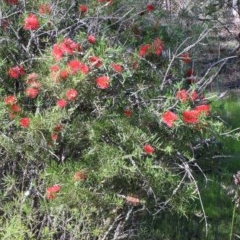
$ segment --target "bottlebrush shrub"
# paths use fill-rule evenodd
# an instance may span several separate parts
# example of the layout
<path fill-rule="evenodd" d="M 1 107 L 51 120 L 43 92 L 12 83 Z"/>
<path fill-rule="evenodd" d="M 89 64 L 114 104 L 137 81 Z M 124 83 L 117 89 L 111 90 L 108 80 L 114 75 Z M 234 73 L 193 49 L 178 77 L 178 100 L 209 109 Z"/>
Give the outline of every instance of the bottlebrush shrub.
<path fill-rule="evenodd" d="M 36 1 L 28 1 L 23 5 L 21 1 L 3 1 L 3 18 L 9 25 L 1 26 L 2 41 L 0 49 L 1 97 L 0 109 L 1 131 L 0 139 L 1 159 L 1 173 L 5 176 L 9 176 L 1 186 L 4 190 L 3 208 L 5 203 L 14 205 L 16 201 L 24 205 L 12 214 L 7 214 L 4 222 L 14 219 L 13 215 L 21 214 L 20 219 L 25 232 L 37 239 L 113 239 L 127 234 L 129 239 L 138 233 L 138 229 L 133 229 L 129 222 L 144 222 L 146 216 L 161 217 L 162 210 L 187 215 L 190 203 L 195 198 L 200 196 L 198 187 L 193 175 L 196 167 L 201 167 L 201 160 L 207 158 L 216 152 L 214 141 L 224 130 L 222 123 L 215 119 L 210 104 L 203 96 L 204 85 L 199 79 L 195 68 L 195 81 L 189 85 L 184 77 L 190 62 L 183 64 L 183 54 L 189 51 L 186 39 L 170 40 L 171 32 L 157 32 L 147 26 L 145 36 L 137 38 L 132 32 L 133 27 L 127 16 L 131 13 L 135 23 L 145 27 L 154 19 L 160 21 L 157 6 L 144 5 L 142 9 L 146 16 L 122 8 L 121 4 L 114 1 L 88 1 L 85 12 L 81 6 L 68 1 L 51 2 L 46 0 L 40 3 Z M 193 48 L 197 43 L 198 35 L 188 44 Z M 9 183 L 10 176 L 15 178 L 14 186 Z M 5 236 L 5 224 L 0 236 Z M 87 169 L 86 174 L 79 174 L 83 169 Z M 109 15 L 117 17 L 110 20 Z M 180 41 L 185 43 L 179 47 Z M 170 54 L 177 49 L 176 54 Z M 85 231 L 78 231 L 84 227 Z M 134 214 L 141 212 L 140 216 Z"/>

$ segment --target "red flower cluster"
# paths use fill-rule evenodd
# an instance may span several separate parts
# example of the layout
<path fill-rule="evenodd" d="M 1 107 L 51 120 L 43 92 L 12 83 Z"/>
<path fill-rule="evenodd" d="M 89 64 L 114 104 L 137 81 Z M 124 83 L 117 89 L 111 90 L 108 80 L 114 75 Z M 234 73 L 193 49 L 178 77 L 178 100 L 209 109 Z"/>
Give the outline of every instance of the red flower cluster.
<path fill-rule="evenodd" d="M 69 74 L 69 73 L 66 69 L 62 69 L 60 72 L 60 77 L 62 80 L 66 80 L 68 78 Z"/>
<path fill-rule="evenodd" d="M 130 109 L 126 109 L 125 111 L 124 109 L 124 116 L 129 117 L 133 116 L 132 115 L 132 111 Z"/>
<path fill-rule="evenodd" d="M 174 121 L 175 121 L 178 119 L 177 115 L 170 111 L 165 112 L 162 116 L 162 119 L 165 124 L 169 127 L 171 127 L 169 128 L 173 127 Z"/>
<path fill-rule="evenodd" d="M 194 124 L 198 122 L 199 122 L 199 117 L 201 116 L 205 116 L 209 115 L 210 111 L 210 106 L 208 105 L 199 105 L 201 106 L 197 106 L 192 110 L 188 111 L 184 111 L 183 114 L 183 120 L 185 123 Z"/>
<path fill-rule="evenodd" d="M 163 50 L 163 41 L 162 41 L 158 38 L 157 37 L 154 41 L 153 46 L 155 52 L 157 56 L 161 55 Z"/>
<path fill-rule="evenodd" d="M 28 87 L 25 91 L 25 94 L 30 98 L 36 98 L 38 96 L 41 86 L 41 84 L 37 81 L 38 75 L 36 73 L 32 73 L 28 75 L 26 81 L 26 85 L 27 83 Z"/>
<path fill-rule="evenodd" d="M 37 30 L 39 27 L 39 22 L 37 18 L 34 14 L 29 14 L 29 15 L 26 19 L 25 17 L 24 23 L 24 27 L 22 27 L 26 30 Z"/>
<path fill-rule="evenodd" d="M 89 59 L 89 60 L 92 65 L 93 66 L 97 68 L 101 67 L 103 63 L 103 61 L 98 57 L 94 56 L 90 56 Z"/>
<path fill-rule="evenodd" d="M 9 110 L 9 115 L 11 119 L 15 118 L 15 113 L 19 113 L 21 110 L 20 106 L 17 103 L 17 98 L 13 95 L 7 95 L 9 96 L 5 97 L 4 101 Z"/>
<path fill-rule="evenodd" d="M 164 43 L 158 38 L 156 38 L 153 43 L 154 44 L 146 44 L 141 46 L 139 50 L 139 53 L 138 53 L 140 57 L 146 56 L 148 54 L 153 52 L 158 56 L 162 54 L 163 48 Z"/>
<path fill-rule="evenodd" d="M 79 11 L 83 14 L 87 12 L 88 10 L 87 6 L 85 5 L 80 5 L 79 7 Z"/>
<path fill-rule="evenodd" d="M 188 52 L 184 53 L 183 53 L 180 58 L 181 58 L 182 61 L 187 64 L 191 62 L 191 60 L 190 56 Z"/>
<path fill-rule="evenodd" d="M 8 74 L 10 77 L 14 79 L 18 79 L 19 77 L 24 75 L 25 73 L 24 67 L 22 66 L 15 66 L 11 68 L 10 68 L 8 72 Z"/>
<path fill-rule="evenodd" d="M 199 112 L 195 110 L 191 110 L 189 111 L 184 111 L 183 114 L 183 121 L 186 123 L 194 124 L 198 122 Z"/>
<path fill-rule="evenodd" d="M 65 54 L 67 55 L 71 55 L 75 52 L 73 51 L 79 51 L 81 50 L 81 46 L 73 41 L 69 38 L 66 38 L 61 42 L 53 45 L 52 54 L 55 60 L 58 61 L 62 59 Z"/>
<path fill-rule="evenodd" d="M 62 130 L 63 126 L 60 124 L 58 124 L 53 130 L 52 135 L 51 133 L 51 137 L 52 141 L 57 141 L 59 134 Z"/>
<path fill-rule="evenodd" d="M 17 5 L 18 4 L 18 0 L 5 0 L 5 2 L 9 5 Z"/>
<path fill-rule="evenodd" d="M 96 81 L 97 87 L 101 89 L 105 89 L 109 87 L 110 83 L 110 80 L 108 76 L 101 76 L 97 78 Z"/>
<path fill-rule="evenodd" d="M 196 75 L 194 71 L 192 70 L 194 69 L 191 69 L 187 70 L 187 71 L 185 75 L 186 79 L 188 84 L 192 84 L 192 83 L 196 82 L 196 76 L 194 75 Z"/>
<path fill-rule="evenodd" d="M 205 116 L 209 115 L 210 111 L 210 106 L 208 105 L 203 104 L 203 105 L 196 106 L 195 109 L 195 110 L 199 112 L 199 114 L 201 114 Z"/>
<path fill-rule="evenodd" d="M 150 144 L 146 144 L 145 146 L 144 144 L 144 150 L 146 154 L 152 154 L 156 151 L 155 150 Z"/>
<path fill-rule="evenodd" d="M 88 42 L 92 44 L 95 44 L 96 42 L 96 40 L 94 36 L 93 35 L 89 35 L 87 38 Z"/>
<path fill-rule="evenodd" d="M 65 108 L 67 104 L 67 101 L 64 99 L 59 99 L 57 102 L 57 106 L 60 108 Z"/>
<path fill-rule="evenodd" d="M 120 73 L 123 71 L 123 67 L 119 64 L 113 63 L 111 66 L 115 72 Z"/>
<path fill-rule="evenodd" d="M 11 105 L 15 105 L 13 104 L 17 103 L 17 98 L 13 95 L 8 95 L 5 99 L 5 103 L 7 106 Z"/>
<path fill-rule="evenodd" d="M 30 124 L 30 119 L 26 117 L 25 118 L 21 118 L 20 121 L 20 126 L 24 128 L 28 128 Z"/>
<path fill-rule="evenodd" d="M 192 91 L 192 92 L 188 94 L 186 90 L 184 89 L 180 90 L 179 90 L 176 95 L 177 99 L 178 99 L 182 102 L 186 102 L 188 100 L 195 101 L 198 97 L 197 93 L 194 91 Z"/>
<path fill-rule="evenodd" d="M 29 87 L 25 90 L 25 92 L 26 96 L 33 99 L 37 97 L 39 93 L 39 90 L 35 88 Z"/>
<path fill-rule="evenodd" d="M 62 188 L 58 185 L 54 185 L 52 186 L 47 188 L 46 191 L 46 198 L 49 200 L 55 199 L 57 197 L 57 193 L 59 193 L 61 189 Z"/>
<path fill-rule="evenodd" d="M 82 74 L 87 74 L 89 73 L 89 69 L 87 65 L 83 64 L 79 61 L 75 59 L 73 60 L 72 60 L 69 62 L 68 63 L 69 70 L 70 74 L 75 74 L 79 72 L 84 73 Z"/>
<path fill-rule="evenodd" d="M 76 100 L 76 99 L 78 96 L 78 92 L 74 89 L 70 89 L 66 92 L 66 96 L 67 100 L 72 101 Z"/>
<path fill-rule="evenodd" d="M 148 12 L 152 12 L 154 10 L 154 6 L 151 4 L 147 4 L 146 8 Z"/>
<path fill-rule="evenodd" d="M 139 50 L 139 56 L 142 57 L 146 55 L 151 51 L 149 50 L 153 47 L 152 46 L 151 44 L 144 44 L 146 45 L 142 45 Z"/>
<path fill-rule="evenodd" d="M 16 104 L 15 104 L 11 105 L 11 106 L 9 110 L 9 112 L 12 117 L 13 118 L 14 118 L 14 114 L 17 113 L 19 113 L 21 110 L 20 106 Z"/>

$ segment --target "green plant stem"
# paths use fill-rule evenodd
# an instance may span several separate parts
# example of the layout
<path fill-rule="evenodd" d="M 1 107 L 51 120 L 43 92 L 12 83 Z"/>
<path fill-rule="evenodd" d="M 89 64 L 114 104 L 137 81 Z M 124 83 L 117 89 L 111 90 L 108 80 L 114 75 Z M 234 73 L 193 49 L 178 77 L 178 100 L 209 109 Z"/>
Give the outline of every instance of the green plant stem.
<path fill-rule="evenodd" d="M 234 206 L 232 216 L 232 221 L 231 225 L 230 238 L 228 239 L 232 240 L 233 232 L 234 224 L 235 216 L 236 208 L 236 204 L 234 204 Z"/>

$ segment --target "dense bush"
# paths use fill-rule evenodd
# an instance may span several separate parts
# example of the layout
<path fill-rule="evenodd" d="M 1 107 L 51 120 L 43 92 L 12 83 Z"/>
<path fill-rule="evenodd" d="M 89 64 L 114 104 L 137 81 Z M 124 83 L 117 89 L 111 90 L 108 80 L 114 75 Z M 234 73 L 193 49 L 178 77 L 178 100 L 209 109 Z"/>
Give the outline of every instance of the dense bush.
<path fill-rule="evenodd" d="M 1 26 L 0 68 L 1 76 L 1 133 L 0 137 L 2 190 L 0 239 L 139 239 L 141 235 L 146 239 L 164 237 L 150 223 L 156 221 L 169 212 L 178 216 L 184 216 L 192 213 L 191 205 L 196 198 L 200 201 L 199 209 L 206 218 L 199 188 L 195 177 L 204 170 L 201 161 L 217 153 L 219 149 L 217 141 L 225 126 L 217 118 L 203 92 L 211 81 L 211 75 L 200 77 L 193 63 L 197 58 L 201 44 L 210 32 L 206 23 L 192 29 L 194 35 L 189 40 L 186 36 L 187 29 L 174 21 L 168 22 L 168 12 L 161 3 L 151 4 L 145 1 L 141 5 L 136 1 L 122 2 L 104 0 L 88 1 L 86 5 L 81 1 L 31 1 L 5 0 L 0 4 L 2 13 Z"/>

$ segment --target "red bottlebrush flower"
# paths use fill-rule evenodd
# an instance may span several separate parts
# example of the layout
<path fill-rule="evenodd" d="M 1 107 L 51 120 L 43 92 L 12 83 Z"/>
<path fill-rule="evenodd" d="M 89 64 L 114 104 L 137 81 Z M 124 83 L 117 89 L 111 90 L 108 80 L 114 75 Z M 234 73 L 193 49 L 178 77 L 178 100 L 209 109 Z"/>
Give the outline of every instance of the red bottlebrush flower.
<path fill-rule="evenodd" d="M 5 0 L 5 2 L 9 5 L 17 5 L 18 4 L 18 0 Z"/>
<path fill-rule="evenodd" d="M 57 141 L 58 137 L 58 133 L 55 133 L 55 132 L 51 134 L 51 137 L 52 141 Z"/>
<path fill-rule="evenodd" d="M 78 92 L 74 89 L 70 89 L 66 92 L 66 96 L 69 101 L 71 101 L 76 100 L 76 99 L 78 96 Z"/>
<path fill-rule="evenodd" d="M 13 67 L 9 69 L 8 74 L 11 78 L 15 79 L 19 78 L 20 74 L 19 72 L 19 68 L 17 67 Z"/>
<path fill-rule="evenodd" d="M 54 126 L 54 132 L 61 132 L 63 128 L 63 125 L 62 124 L 58 124 L 55 128 Z"/>
<path fill-rule="evenodd" d="M 58 185 L 54 185 L 52 186 L 47 188 L 46 191 L 46 197 L 48 200 L 55 199 L 57 195 L 57 193 L 59 193 L 61 189 L 62 188 Z"/>
<path fill-rule="evenodd" d="M 141 204 L 140 199 L 135 197 L 129 196 L 127 196 L 126 199 L 127 202 L 132 205 L 137 206 Z"/>
<path fill-rule="evenodd" d="M 124 116 L 129 117 L 133 116 L 132 115 L 132 111 L 130 109 L 126 109 L 125 111 L 124 109 Z"/>
<path fill-rule="evenodd" d="M 186 123 L 193 124 L 197 123 L 199 119 L 198 120 L 199 115 L 199 111 L 193 110 L 189 110 L 191 111 L 184 111 L 183 114 L 183 121 Z"/>
<path fill-rule="evenodd" d="M 79 11 L 83 14 L 87 12 L 88 10 L 87 6 L 85 5 L 80 5 L 79 7 Z"/>
<path fill-rule="evenodd" d="M 16 104 L 12 104 L 14 105 L 11 105 L 10 111 L 13 113 L 19 113 L 21 110 L 20 106 Z"/>
<path fill-rule="evenodd" d="M 39 13 L 42 15 L 46 14 L 50 14 L 51 12 L 51 6 L 48 4 L 41 4 L 39 7 Z"/>
<path fill-rule="evenodd" d="M 189 95 L 189 99 L 190 97 L 191 101 L 195 101 L 198 97 L 198 93 L 197 95 L 196 91 L 191 92 Z"/>
<path fill-rule="evenodd" d="M 79 60 L 73 59 L 75 60 L 72 60 L 67 64 L 70 70 L 71 75 L 72 74 L 75 74 L 79 71 L 81 70 L 81 66 L 82 66 L 81 62 L 77 61 Z"/>
<path fill-rule="evenodd" d="M 87 177 L 87 172 L 83 170 L 78 172 L 77 172 L 74 174 L 73 179 L 75 182 L 80 181 L 85 181 L 86 180 L 88 176 Z"/>
<path fill-rule="evenodd" d="M 184 89 L 180 90 L 177 92 L 177 99 L 178 99 L 182 102 L 186 102 L 188 100 L 188 96 L 186 90 Z"/>
<path fill-rule="evenodd" d="M 146 45 L 142 45 L 139 50 L 139 56 L 142 57 L 146 55 L 152 47 L 150 44 L 144 44 Z"/>
<path fill-rule="evenodd" d="M 95 44 L 96 42 L 96 40 L 94 36 L 93 35 L 89 35 L 87 38 L 88 42 L 92 44 Z"/>
<path fill-rule="evenodd" d="M 57 72 L 61 69 L 60 68 L 58 65 L 54 65 L 50 67 L 50 71 L 53 72 Z"/>
<path fill-rule="evenodd" d="M 209 115 L 210 111 L 210 106 L 205 104 L 204 105 L 200 105 L 195 107 L 194 110 L 198 111 L 200 115 L 201 114 L 202 114 L 206 116 Z"/>
<path fill-rule="evenodd" d="M 158 38 L 157 37 L 154 41 L 153 46 L 155 52 L 157 56 L 161 55 L 163 50 L 163 41 L 162 41 Z"/>
<path fill-rule="evenodd" d="M 150 12 L 154 11 L 154 6 L 152 4 L 148 4 L 146 7 L 147 11 Z"/>
<path fill-rule="evenodd" d="M 67 104 L 67 101 L 64 99 L 59 99 L 57 102 L 57 106 L 60 108 L 65 108 Z"/>
<path fill-rule="evenodd" d="M 67 70 L 65 69 L 64 69 L 60 71 L 60 77 L 62 80 L 66 80 L 68 78 L 69 74 Z"/>
<path fill-rule="evenodd" d="M 162 117 L 163 122 L 169 127 L 171 127 L 169 128 L 173 127 L 174 121 L 176 121 L 178 119 L 177 115 L 170 111 L 168 111 L 164 113 Z"/>
<path fill-rule="evenodd" d="M 74 54 L 72 53 L 77 50 L 79 46 L 79 44 L 75 43 L 75 42 L 68 38 L 66 38 L 60 45 L 60 47 L 64 54 L 65 53 L 70 55 Z"/>
<path fill-rule="evenodd" d="M 89 69 L 87 65 L 83 64 L 81 64 L 80 71 L 80 72 L 84 74 L 88 74 L 89 73 Z"/>
<path fill-rule="evenodd" d="M 20 78 L 19 77 L 24 75 L 25 74 L 25 70 L 24 70 L 23 66 L 15 66 L 11 68 L 10 68 L 8 72 L 8 74 L 11 78 L 16 79 Z"/>
<path fill-rule="evenodd" d="M 30 119 L 26 117 L 27 118 L 21 118 L 20 121 L 20 126 L 24 128 L 28 128 L 30 124 Z"/>
<path fill-rule="evenodd" d="M 189 53 L 185 52 L 187 53 L 183 53 L 181 56 L 181 60 L 185 63 L 187 64 L 191 62 L 191 57 L 190 59 Z"/>
<path fill-rule="evenodd" d="M 189 71 L 188 69 L 185 75 L 186 77 L 190 77 L 195 75 L 195 71 L 194 73 L 193 69 L 189 69 Z"/>
<path fill-rule="evenodd" d="M 12 105 L 16 103 L 17 103 L 17 98 L 13 95 L 9 95 L 4 99 L 6 100 L 4 100 L 6 105 Z"/>
<path fill-rule="evenodd" d="M 115 72 L 121 73 L 123 70 L 122 66 L 119 64 L 113 63 L 111 66 Z"/>
<path fill-rule="evenodd" d="M 97 87 L 101 89 L 105 89 L 109 87 L 110 83 L 110 80 L 108 76 L 100 76 L 102 77 L 98 77 L 96 80 Z"/>
<path fill-rule="evenodd" d="M 29 14 L 29 15 L 26 19 L 25 17 L 24 24 L 24 29 L 27 30 L 37 30 L 39 27 L 39 22 L 37 18 L 34 14 Z"/>
<path fill-rule="evenodd" d="M 101 67 L 103 62 L 102 61 L 101 59 L 95 56 L 90 56 L 89 59 L 90 63 L 95 67 L 97 68 Z"/>
<path fill-rule="evenodd" d="M 194 73 L 193 69 L 189 69 L 186 73 L 186 75 L 185 75 L 187 79 L 187 83 L 190 84 L 194 83 L 196 81 L 195 72 Z"/>
<path fill-rule="evenodd" d="M 35 88 L 29 88 L 31 87 L 27 88 L 25 91 L 25 94 L 30 98 L 36 98 L 38 96 L 39 92 L 39 90 Z"/>
<path fill-rule="evenodd" d="M 64 53 L 60 45 L 59 44 L 55 44 L 53 45 L 52 54 L 53 56 L 56 61 L 60 61 L 63 57 Z"/>
<path fill-rule="evenodd" d="M 155 150 L 151 145 L 147 144 L 145 145 L 144 146 L 144 150 L 146 154 L 151 154 L 155 152 Z"/>

